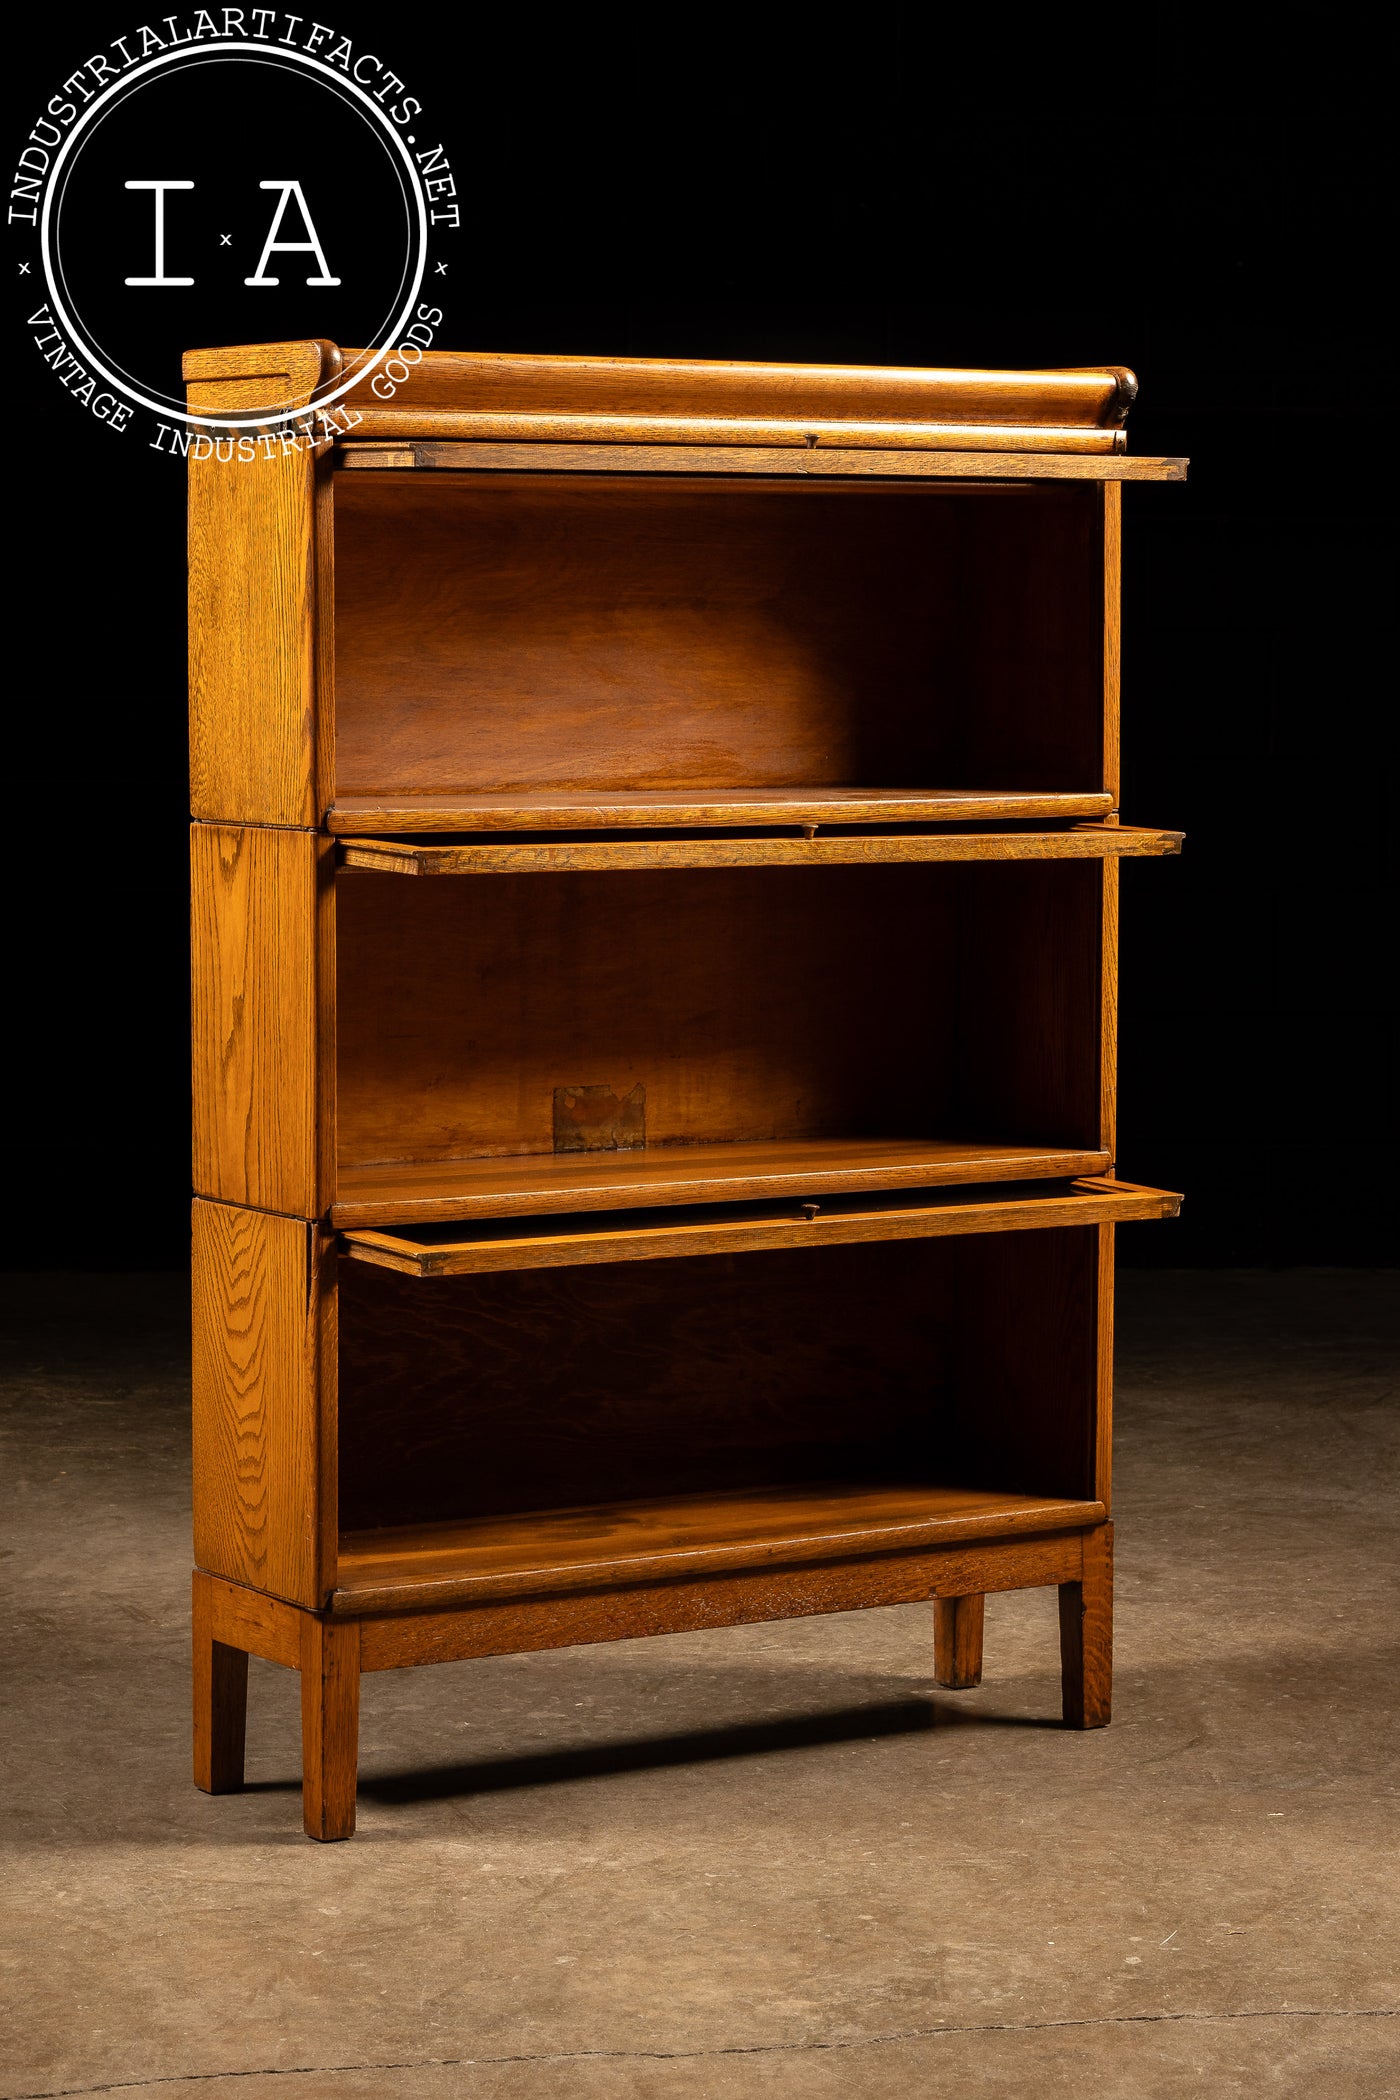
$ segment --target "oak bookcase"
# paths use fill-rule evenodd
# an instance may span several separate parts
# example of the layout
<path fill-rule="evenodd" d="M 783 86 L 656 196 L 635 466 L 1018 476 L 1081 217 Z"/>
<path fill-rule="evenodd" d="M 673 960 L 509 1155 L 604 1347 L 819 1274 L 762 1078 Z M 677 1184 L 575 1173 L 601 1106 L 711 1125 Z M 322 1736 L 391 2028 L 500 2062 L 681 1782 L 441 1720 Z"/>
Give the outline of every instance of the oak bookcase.
<path fill-rule="evenodd" d="M 388 401 L 359 386 L 348 434 L 238 446 L 218 420 L 314 406 L 357 353 L 300 343 L 190 353 L 189 403 L 215 430 L 190 456 L 194 1168 L 195 1780 L 212 1793 L 241 1785 L 248 1654 L 301 1671 L 305 1829 L 323 1840 L 353 1831 L 360 1671 L 931 1599 L 934 1677 L 953 1689 L 979 1681 L 985 1592 L 1058 1585 L 1065 1721 L 1107 1722 L 1111 1672 L 1110 1436 L 1113 1226 L 1174 1213 L 1179 1199 L 1113 1173 L 1118 861 L 1177 851 L 1180 835 L 1118 822 L 1120 483 L 1183 478 L 1185 462 L 1127 456 L 1123 425 L 1135 382 L 1122 370 L 998 373 L 430 354 Z"/>

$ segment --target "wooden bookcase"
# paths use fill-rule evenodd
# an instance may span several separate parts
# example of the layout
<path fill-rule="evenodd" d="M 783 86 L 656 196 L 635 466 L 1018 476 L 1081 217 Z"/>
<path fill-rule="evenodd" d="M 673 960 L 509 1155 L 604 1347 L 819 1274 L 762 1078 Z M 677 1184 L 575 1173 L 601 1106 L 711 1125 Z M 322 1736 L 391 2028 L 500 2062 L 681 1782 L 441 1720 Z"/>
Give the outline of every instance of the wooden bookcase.
<path fill-rule="evenodd" d="M 353 1831 L 360 1671 L 931 1599 L 935 1677 L 950 1688 L 978 1682 L 985 1592 L 1058 1585 L 1066 1722 L 1105 1723 L 1111 1674 L 1110 1444 L 1113 1226 L 1178 1208 L 1113 1172 L 1118 861 L 1177 851 L 1180 835 L 1120 824 L 1117 781 L 1120 483 L 1182 478 L 1185 462 L 1126 455 L 1127 373 L 964 373 L 435 354 L 334 443 L 196 446 L 190 465 L 194 1160 L 195 1772 L 210 1792 L 241 1785 L 248 1653 L 301 1670 L 306 1830 L 321 1839 Z M 213 419 L 309 403 L 344 370 L 334 346 L 302 343 L 190 354 L 190 404 Z"/>

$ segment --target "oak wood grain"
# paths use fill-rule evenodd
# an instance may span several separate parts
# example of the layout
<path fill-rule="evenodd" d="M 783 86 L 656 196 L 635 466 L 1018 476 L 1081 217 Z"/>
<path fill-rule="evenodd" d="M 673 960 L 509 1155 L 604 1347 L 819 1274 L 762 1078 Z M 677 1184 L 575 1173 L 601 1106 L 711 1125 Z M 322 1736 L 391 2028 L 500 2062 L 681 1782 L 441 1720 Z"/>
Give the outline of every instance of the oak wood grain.
<path fill-rule="evenodd" d="M 406 450 L 413 451 L 413 469 L 502 474 L 547 472 L 604 475 L 704 475 L 790 477 L 813 481 L 852 477 L 880 480 L 1059 482 L 1185 481 L 1189 462 L 1186 458 L 1128 455 L 1099 440 L 1081 449 L 1040 450 L 1029 439 L 1024 450 L 1008 449 L 1009 432 L 998 449 L 913 449 L 901 442 L 880 444 L 873 433 L 859 435 L 857 442 L 806 447 L 784 444 L 714 442 L 719 433 L 705 431 L 703 443 L 655 443 L 615 441 L 600 443 L 561 442 L 539 443 L 490 442 L 471 435 L 473 427 L 445 414 L 434 417 L 436 436 L 410 446 L 345 443 L 336 447 L 341 468 L 404 471 Z M 986 445 L 992 433 L 977 431 L 975 441 Z M 460 430 L 468 433 L 460 440 L 448 434 Z M 382 432 L 388 417 L 375 419 Z"/>
<path fill-rule="evenodd" d="M 317 689 L 315 577 L 315 462 L 306 451 L 294 450 L 248 461 L 189 458 L 189 655 L 191 811 L 200 819 L 291 826 L 315 824 L 318 814 L 316 789 Z"/>
<path fill-rule="evenodd" d="M 1077 1576 L 1083 1563 L 1080 1531 L 1002 1541 L 980 1542 L 795 1568 L 727 1573 L 613 1590 L 367 1617 L 361 1621 L 361 1669 L 374 1670 L 733 1625 L 923 1601 L 929 1597 L 1053 1585 Z"/>
<path fill-rule="evenodd" d="M 998 878 L 1072 886 L 1074 863 L 1021 868 L 735 869 L 493 876 L 488 884 L 343 871 L 337 881 L 339 1158 L 343 1169 L 364 1163 L 550 1153 L 555 1088 L 605 1084 L 620 1097 L 643 1084 L 649 1147 L 863 1136 L 971 1135 L 1096 1149 L 1097 1128 L 1055 1118 L 1030 1128 L 956 1120 L 948 1062 L 960 886 Z"/>
<path fill-rule="evenodd" d="M 341 1269 L 340 1512 L 344 1532 L 799 1481 L 1008 1481 L 1029 1495 L 1089 1498 L 1094 1398 L 1094 1230 L 1054 1230 L 771 1249 L 760 1260 L 704 1257 L 460 1275 L 427 1287 L 415 1277 L 348 1260 Z"/>
<path fill-rule="evenodd" d="M 711 424 L 760 419 L 804 435 L 831 421 L 942 426 L 1002 424 L 1012 429 L 1112 433 L 1121 429 L 1137 390 L 1136 377 L 1122 366 L 1030 371 L 668 358 L 638 358 L 436 351 L 424 356 L 389 407 L 366 407 L 366 412 L 410 420 L 431 413 L 490 414 L 526 418 L 586 415 L 645 421 L 700 418 Z M 342 353 L 350 365 L 364 353 L 352 349 Z"/>
<path fill-rule="evenodd" d="M 982 1593 L 970 1593 L 963 1596 L 937 1599 L 935 1606 L 935 1683 L 949 1689 L 968 1689 L 981 1683 L 983 1665 L 984 1597 Z"/>
<path fill-rule="evenodd" d="M 779 420 L 745 417 L 578 414 L 507 414 L 445 409 L 419 411 L 369 402 L 352 437 L 344 440 L 344 465 L 361 470 L 375 465 L 377 453 L 391 466 L 451 466 L 458 448 L 499 447 L 514 450 L 545 445 L 664 451 L 667 447 L 786 450 L 807 458 L 851 451 L 915 451 L 1048 458 L 1123 456 L 1127 444 L 1122 430 L 1070 426 L 812 419 L 801 427 Z"/>
<path fill-rule="evenodd" d="M 194 1783 L 203 1791 L 215 1794 L 238 1791 L 243 1785 L 247 1690 L 247 1651 L 215 1638 L 209 1576 L 195 1572 L 192 1589 L 193 1729 Z"/>
<path fill-rule="evenodd" d="M 310 1613 L 302 1615 L 300 1660 L 303 1773 L 303 1819 L 306 1835 L 322 1842 L 348 1839 L 354 1833 L 358 1746 L 360 1643 L 358 1626 L 352 1622 L 330 1620 Z"/>
<path fill-rule="evenodd" d="M 1111 1718 L 1113 1582 L 1113 1525 L 1106 1523 L 1084 1534 L 1081 1579 L 1059 1585 L 1059 1607 L 1064 1719 L 1066 1726 L 1084 1730 L 1108 1725 Z"/>
<path fill-rule="evenodd" d="M 301 1668 L 301 1609 L 261 1592 L 197 1570 L 195 1576 L 196 1592 L 204 1593 L 213 1637 L 229 1647 L 291 1669 Z"/>
<path fill-rule="evenodd" d="M 194 1184 L 199 1194 L 310 1218 L 319 1214 L 330 1200 L 334 1153 L 334 847 L 311 832 L 194 824 L 191 828 L 191 919 Z"/>
<path fill-rule="evenodd" d="M 444 795 L 346 796 L 329 806 L 325 827 L 333 834 L 350 836 L 443 831 L 461 832 L 684 828 L 883 823 L 1056 822 L 1106 817 L 1115 807 L 1110 792 L 1017 793 L 992 790 L 959 791 L 796 786 L 661 792 L 591 791 Z"/>
<path fill-rule="evenodd" d="M 758 1205 L 759 1215 L 663 1223 L 602 1222 L 579 1230 L 506 1226 L 493 1236 L 483 1224 L 475 1236 L 450 1239 L 415 1237 L 408 1228 L 394 1234 L 364 1228 L 343 1233 L 345 1256 L 425 1279 L 520 1269 L 750 1252 L 977 1233 L 1022 1231 L 1175 1216 L 1181 1196 L 1124 1182 L 1093 1179 L 1077 1182 L 1069 1192 L 920 1204 L 891 1198 L 867 1199 L 867 1208 L 853 1207 L 859 1199 L 838 1200 L 810 1215 L 787 1215 Z"/>
<path fill-rule="evenodd" d="M 572 477 L 539 472 L 506 478 L 393 474 L 336 478 L 336 798 L 398 795 L 692 792 L 710 802 L 723 789 L 883 787 L 923 792 L 932 781 L 1005 793 L 1102 789 L 1102 551 L 1099 493 L 1089 485 L 961 489 Z"/>
<path fill-rule="evenodd" d="M 193 1360 L 194 1533 L 196 1562 L 203 1570 L 308 1607 L 321 1605 L 332 1584 L 334 1561 L 334 1358 L 327 1364 L 323 1269 L 330 1257 L 319 1229 L 301 1221 L 197 1199 L 193 1207 L 194 1337 Z"/>
<path fill-rule="evenodd" d="M 1116 1256 L 1115 1227 L 1105 1223 L 1098 1228 L 1097 1245 L 1095 1317 L 1096 1321 L 1095 1350 L 1096 1395 L 1091 1432 L 1092 1444 L 1091 1463 L 1086 1484 L 1089 1491 L 1112 1513 L 1112 1463 L 1114 1376 L 1115 1263 Z"/>
<path fill-rule="evenodd" d="M 1102 682 L 1103 694 L 1103 783 L 1117 804 L 1120 787 L 1121 751 L 1120 701 L 1121 695 L 1121 631 L 1122 489 L 1119 483 L 1105 483 L 1101 492 L 1103 626 Z"/>
<path fill-rule="evenodd" d="M 434 875 L 759 867 L 837 866 L 978 861 L 1101 859 L 1168 855 L 1180 852 L 1184 833 L 1138 827 L 1079 824 L 1065 830 L 1046 832 L 814 836 L 810 838 L 730 838 L 590 840 L 424 845 L 399 840 L 343 839 L 338 850 L 342 867 L 372 872 L 426 876 Z"/>
<path fill-rule="evenodd" d="M 1061 1178 L 1102 1173 L 1112 1162 L 1109 1154 L 1099 1151 L 949 1141 L 847 1138 L 661 1147 L 632 1151 L 343 1166 L 330 1219 L 338 1228 L 720 1201 L 731 1202 L 972 1182 Z"/>
<path fill-rule="evenodd" d="M 1016 1537 L 1102 1522 L 1099 1504 L 942 1486 L 817 1483 L 670 1497 L 658 1501 L 599 1506 L 342 1535 L 332 1611 L 344 1614 L 580 1590 L 774 1564 L 806 1563 L 985 1537 Z"/>

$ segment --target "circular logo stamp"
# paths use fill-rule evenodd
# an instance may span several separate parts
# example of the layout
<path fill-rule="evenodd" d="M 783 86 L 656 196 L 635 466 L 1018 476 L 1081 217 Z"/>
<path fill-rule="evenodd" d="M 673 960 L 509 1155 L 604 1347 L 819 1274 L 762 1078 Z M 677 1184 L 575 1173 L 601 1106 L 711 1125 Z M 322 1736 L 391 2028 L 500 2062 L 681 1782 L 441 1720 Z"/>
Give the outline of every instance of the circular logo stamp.
<path fill-rule="evenodd" d="M 119 37 L 84 61 L 48 100 L 18 154 L 7 219 L 20 240 L 25 320 L 38 351 L 74 401 L 118 432 L 144 423 L 156 447 L 182 456 L 201 435 L 294 427 L 311 443 L 354 425 L 354 390 L 366 383 L 390 397 L 441 327 L 442 309 L 423 297 L 428 279 L 439 298 L 450 267 L 441 237 L 461 226 L 456 184 L 445 148 L 425 124 L 422 104 L 382 56 L 317 22 L 269 8 L 230 8 L 163 17 Z M 184 350 L 317 339 L 356 346 L 343 368 L 328 375 L 311 406 L 270 400 L 215 417 L 188 409 L 180 369 Z"/>

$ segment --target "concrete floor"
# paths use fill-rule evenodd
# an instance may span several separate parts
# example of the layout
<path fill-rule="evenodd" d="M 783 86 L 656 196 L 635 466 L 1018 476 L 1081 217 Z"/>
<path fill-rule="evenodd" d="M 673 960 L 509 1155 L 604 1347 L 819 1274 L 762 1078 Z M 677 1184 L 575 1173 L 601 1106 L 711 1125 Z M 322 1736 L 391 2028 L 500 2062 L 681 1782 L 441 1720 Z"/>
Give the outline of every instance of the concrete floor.
<path fill-rule="evenodd" d="M 18 1338 L 9 1567 L 4 1995 L 0 2093 L 19 2096 L 146 2091 L 171 2100 L 711 2100 L 858 2100 L 1303 2095 L 1335 2100 L 1400 2092 L 1400 1850 L 1396 1838 L 1395 1425 L 1384 1314 L 1396 1310 L 1393 1274 L 1126 1275 L 1121 1320 L 1117 1721 L 1087 1737 L 1059 1729 L 1053 1592 L 989 1601 L 986 1685 L 974 1694 L 931 1693 L 931 1611 L 921 1607 L 375 1676 L 364 1682 L 360 1835 L 325 1848 L 300 1836 L 296 1678 L 253 1662 L 248 1793 L 214 1800 L 193 1791 L 188 1775 L 185 1345 L 178 1278 L 10 1278 L 4 1288 Z"/>

